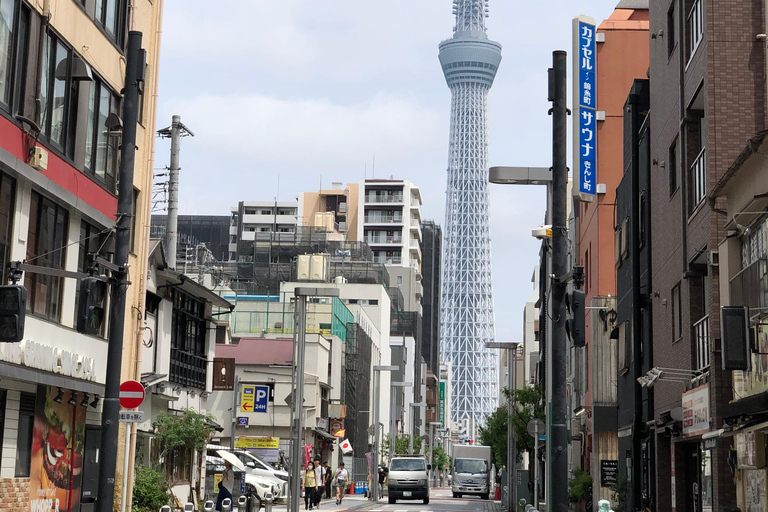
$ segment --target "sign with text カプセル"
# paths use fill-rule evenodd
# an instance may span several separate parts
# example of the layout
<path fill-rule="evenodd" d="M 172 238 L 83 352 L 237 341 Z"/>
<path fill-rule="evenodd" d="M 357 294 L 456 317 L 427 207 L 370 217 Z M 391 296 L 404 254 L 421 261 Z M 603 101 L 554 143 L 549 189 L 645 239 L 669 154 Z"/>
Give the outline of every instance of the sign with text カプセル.
<path fill-rule="evenodd" d="M 578 200 L 589 202 L 595 201 L 597 190 L 597 78 L 596 25 L 594 20 L 586 16 L 579 16 L 573 19 L 573 51 L 574 131 L 574 176 L 573 195 Z"/>
<path fill-rule="evenodd" d="M 241 405 L 240 412 L 263 413 L 267 413 L 270 391 L 270 387 L 265 385 L 243 385 L 241 388 Z"/>

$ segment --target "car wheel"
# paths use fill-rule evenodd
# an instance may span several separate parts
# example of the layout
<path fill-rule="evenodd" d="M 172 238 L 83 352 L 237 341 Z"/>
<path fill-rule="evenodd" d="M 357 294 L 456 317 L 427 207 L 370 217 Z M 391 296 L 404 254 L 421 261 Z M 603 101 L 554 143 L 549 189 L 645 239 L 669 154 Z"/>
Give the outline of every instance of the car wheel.
<path fill-rule="evenodd" d="M 424 505 L 428 505 L 430 500 L 428 496 L 427 498 L 424 498 L 423 503 Z"/>
<path fill-rule="evenodd" d="M 396 502 L 395 498 L 391 496 L 389 496 L 388 499 L 388 503 L 391 504 L 395 504 Z"/>
<path fill-rule="evenodd" d="M 458 498 L 461 496 L 457 493 L 453 493 L 453 498 L 457 499 Z"/>
<path fill-rule="evenodd" d="M 482 500 L 488 500 L 489 498 L 489 494 L 483 494 L 481 497 Z"/>

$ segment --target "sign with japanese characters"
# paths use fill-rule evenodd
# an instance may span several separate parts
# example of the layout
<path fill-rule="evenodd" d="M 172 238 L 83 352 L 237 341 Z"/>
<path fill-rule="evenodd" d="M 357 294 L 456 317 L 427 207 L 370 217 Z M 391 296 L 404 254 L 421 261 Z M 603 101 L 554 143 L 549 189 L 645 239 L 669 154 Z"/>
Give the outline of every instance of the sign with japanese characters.
<path fill-rule="evenodd" d="M 586 16 L 579 16 L 573 19 L 573 57 L 574 67 L 573 71 L 574 111 L 574 172 L 573 195 L 578 200 L 590 202 L 595 201 L 597 190 L 597 82 L 596 78 L 597 64 L 596 39 L 597 34 L 595 20 Z"/>
<path fill-rule="evenodd" d="M 693 437 L 708 432 L 710 428 L 709 391 L 709 385 L 707 384 L 682 394 L 683 421 L 683 437 Z"/>

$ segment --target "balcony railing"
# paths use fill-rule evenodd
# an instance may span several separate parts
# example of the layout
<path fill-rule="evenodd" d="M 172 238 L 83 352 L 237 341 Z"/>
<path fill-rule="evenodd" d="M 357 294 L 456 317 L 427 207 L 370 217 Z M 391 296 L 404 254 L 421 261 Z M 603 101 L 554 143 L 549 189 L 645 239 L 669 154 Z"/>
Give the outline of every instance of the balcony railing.
<path fill-rule="evenodd" d="M 693 5 L 686 19 L 686 41 L 688 61 L 691 60 L 703 38 L 704 28 L 704 18 L 705 14 L 703 0 L 696 0 Z"/>
<path fill-rule="evenodd" d="M 710 347 L 709 316 L 705 316 L 694 324 L 694 340 L 696 349 L 695 353 L 696 359 L 696 370 L 705 371 L 709 369 L 710 363 Z"/>
<path fill-rule="evenodd" d="M 169 379 L 171 383 L 179 384 L 185 387 L 191 387 L 204 390 L 206 389 L 206 379 L 207 361 L 206 357 L 178 349 L 171 349 L 170 372 Z"/>
<path fill-rule="evenodd" d="M 365 197 L 367 203 L 403 203 L 403 195 L 369 195 Z"/>
<path fill-rule="evenodd" d="M 738 306 L 746 306 L 753 310 L 757 310 L 768 307 L 768 270 L 765 257 L 757 260 L 734 276 L 730 281 L 730 299 L 731 305 Z"/>
<path fill-rule="evenodd" d="M 371 244 L 398 244 L 402 243 L 402 236 L 395 236 L 379 235 L 374 236 L 370 236 L 366 237 L 366 243 Z"/>
<path fill-rule="evenodd" d="M 400 265 L 402 262 L 402 256 L 397 256 L 385 257 L 379 256 L 374 258 L 374 263 L 389 265 Z"/>
<path fill-rule="evenodd" d="M 388 215 L 365 215 L 365 223 L 402 223 L 403 221 L 402 216 Z"/>
<path fill-rule="evenodd" d="M 706 185 L 707 181 L 706 176 L 707 171 L 706 160 L 706 148 L 703 148 L 690 167 L 690 212 L 693 212 L 699 204 L 703 201 L 707 194 Z"/>

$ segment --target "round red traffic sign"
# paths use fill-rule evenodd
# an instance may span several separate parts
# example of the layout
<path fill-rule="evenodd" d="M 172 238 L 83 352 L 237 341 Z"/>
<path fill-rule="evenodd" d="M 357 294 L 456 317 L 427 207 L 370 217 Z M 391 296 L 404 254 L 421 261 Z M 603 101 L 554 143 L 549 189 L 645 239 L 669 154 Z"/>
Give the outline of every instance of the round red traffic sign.
<path fill-rule="evenodd" d="M 145 391 L 143 386 L 140 382 L 132 380 L 121 383 L 119 390 L 119 400 L 121 406 L 127 409 L 131 409 L 139 407 L 143 401 L 145 396 Z"/>

